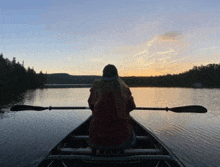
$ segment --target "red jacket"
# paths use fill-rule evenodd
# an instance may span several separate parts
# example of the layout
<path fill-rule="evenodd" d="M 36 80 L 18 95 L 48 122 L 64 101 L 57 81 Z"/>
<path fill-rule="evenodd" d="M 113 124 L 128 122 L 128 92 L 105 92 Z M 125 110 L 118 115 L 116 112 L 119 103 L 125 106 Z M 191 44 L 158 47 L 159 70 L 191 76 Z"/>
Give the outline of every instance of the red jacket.
<path fill-rule="evenodd" d="M 131 95 L 130 89 L 128 87 L 120 78 L 116 80 L 108 82 L 98 81 L 94 82 L 93 86 L 90 90 L 91 93 L 88 102 L 93 114 L 93 118 L 90 124 L 89 134 L 90 142 L 99 145 L 105 146 L 109 146 L 118 145 L 127 140 L 131 137 L 131 129 L 132 131 L 131 123 L 131 119 L 129 113 L 131 111 L 135 108 L 135 104 Z"/>

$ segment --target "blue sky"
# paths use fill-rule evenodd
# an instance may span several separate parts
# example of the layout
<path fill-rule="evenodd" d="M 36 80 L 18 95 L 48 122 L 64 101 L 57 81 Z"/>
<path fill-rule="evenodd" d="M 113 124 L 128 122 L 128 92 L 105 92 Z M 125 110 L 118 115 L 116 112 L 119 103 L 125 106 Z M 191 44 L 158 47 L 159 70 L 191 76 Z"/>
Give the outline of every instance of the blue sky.
<path fill-rule="evenodd" d="M 41 71 L 45 73 L 68 73 L 74 75 L 101 75 L 103 67 L 107 64 L 115 64 L 121 76 L 151 76 L 181 73 L 190 69 L 194 66 L 206 65 L 212 63 L 220 64 L 220 1 L 214 0 L 186 0 L 182 1 L 160 0 L 149 1 L 147 0 L 113 0 L 109 1 L 103 0 L 40 0 L 36 1 L 28 0 L 8 0 L 0 5 L 0 53 L 11 60 L 14 56 L 20 62 L 24 61 L 25 67 L 33 67 L 37 72 Z"/>

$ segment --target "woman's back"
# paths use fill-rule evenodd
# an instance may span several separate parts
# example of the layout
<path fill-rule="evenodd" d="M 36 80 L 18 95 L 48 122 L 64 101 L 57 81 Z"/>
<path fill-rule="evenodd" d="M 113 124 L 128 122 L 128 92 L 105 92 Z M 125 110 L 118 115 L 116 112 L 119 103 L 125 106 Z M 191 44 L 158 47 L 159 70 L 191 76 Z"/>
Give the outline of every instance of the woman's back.
<path fill-rule="evenodd" d="M 124 82 L 118 77 L 112 80 L 107 80 L 96 81 L 91 89 L 91 93 L 88 101 L 93 113 L 93 118 L 90 125 L 90 137 L 91 143 L 104 146 L 108 146 L 119 145 L 130 138 L 132 129 L 130 123 L 130 119 L 129 112 L 135 108 L 135 105 L 130 90 Z"/>

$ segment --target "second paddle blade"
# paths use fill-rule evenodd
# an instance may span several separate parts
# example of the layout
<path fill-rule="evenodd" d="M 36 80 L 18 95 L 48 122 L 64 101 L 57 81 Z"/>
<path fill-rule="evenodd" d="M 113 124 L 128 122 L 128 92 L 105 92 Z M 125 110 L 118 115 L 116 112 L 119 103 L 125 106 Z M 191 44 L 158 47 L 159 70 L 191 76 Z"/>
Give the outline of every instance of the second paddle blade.
<path fill-rule="evenodd" d="M 45 107 L 34 106 L 24 105 L 14 105 L 16 106 L 12 106 L 10 110 L 13 111 L 20 111 L 29 110 L 33 110 L 40 111 L 45 110 Z"/>
<path fill-rule="evenodd" d="M 189 106 L 177 107 L 169 109 L 170 110 L 174 112 L 175 112 L 182 113 L 180 112 L 189 113 L 206 113 L 207 111 L 207 109 L 205 107 L 197 105 L 193 105 Z"/>

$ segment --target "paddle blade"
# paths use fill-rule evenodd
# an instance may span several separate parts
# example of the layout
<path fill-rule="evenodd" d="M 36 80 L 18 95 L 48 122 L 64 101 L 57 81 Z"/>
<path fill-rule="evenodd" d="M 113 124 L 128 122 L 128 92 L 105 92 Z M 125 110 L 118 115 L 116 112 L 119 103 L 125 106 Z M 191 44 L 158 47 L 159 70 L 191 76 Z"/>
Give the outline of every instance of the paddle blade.
<path fill-rule="evenodd" d="M 22 105 L 14 105 L 16 106 L 12 106 L 10 110 L 13 111 L 19 111 L 28 110 L 32 110 L 41 111 L 46 109 L 48 108 L 36 106 Z"/>
<path fill-rule="evenodd" d="M 205 107 L 197 105 L 192 105 L 190 106 L 176 107 L 168 109 L 174 112 L 181 113 L 181 112 L 186 113 L 206 113 L 207 111 L 207 109 Z"/>

